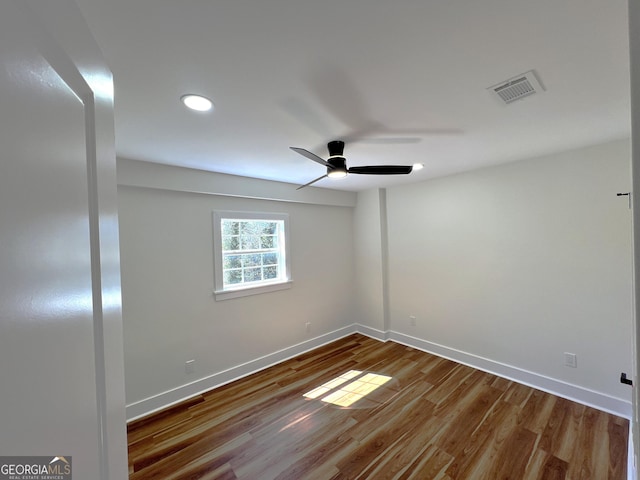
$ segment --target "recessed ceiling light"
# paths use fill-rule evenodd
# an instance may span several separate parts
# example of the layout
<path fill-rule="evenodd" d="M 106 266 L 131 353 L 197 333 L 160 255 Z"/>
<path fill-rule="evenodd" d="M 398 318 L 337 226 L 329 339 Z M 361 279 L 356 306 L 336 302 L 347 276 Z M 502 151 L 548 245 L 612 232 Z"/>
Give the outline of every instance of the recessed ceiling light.
<path fill-rule="evenodd" d="M 413 163 L 412 170 L 415 171 L 420 170 L 424 168 L 424 164 L 420 163 L 415 163 L 414 165 Z"/>
<path fill-rule="evenodd" d="M 197 111 L 204 112 L 209 111 L 213 109 L 213 105 L 212 101 L 207 98 L 200 95 L 192 94 L 186 94 L 181 97 L 181 100 L 187 108 Z"/>

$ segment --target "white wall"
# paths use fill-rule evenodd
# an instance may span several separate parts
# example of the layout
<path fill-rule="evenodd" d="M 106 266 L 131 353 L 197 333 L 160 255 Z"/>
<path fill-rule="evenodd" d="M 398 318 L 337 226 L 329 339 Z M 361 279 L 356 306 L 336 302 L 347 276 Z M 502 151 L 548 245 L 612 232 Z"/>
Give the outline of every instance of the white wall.
<path fill-rule="evenodd" d="M 130 418 L 184 397 L 198 389 L 210 388 L 221 381 L 227 381 L 235 375 L 219 376 L 239 366 L 352 325 L 353 243 L 353 208 L 251 199 L 127 186 L 119 171 L 119 197 L 124 319 L 126 396 Z M 293 284 L 292 289 L 217 302 L 212 296 L 213 282 L 212 211 L 216 209 L 289 213 L 290 217 L 292 269 Z M 196 359 L 196 374 L 185 374 L 185 361 Z M 311 322 L 311 331 L 306 333 L 305 322 Z M 155 166 L 141 166 L 151 172 Z M 175 168 L 174 173 L 178 175 L 184 170 Z"/>
<path fill-rule="evenodd" d="M 388 190 L 390 311 L 391 329 L 408 338 L 412 336 L 468 358 L 484 359 L 544 377 L 628 402 L 632 389 L 619 383 L 620 372 L 632 372 L 631 311 L 631 217 L 626 197 L 616 197 L 616 193 L 630 191 L 630 154 L 628 141 L 621 141 L 467 173 Z M 578 369 L 563 366 L 563 352 L 577 353 Z M 409 326 L 409 314 L 417 316 L 417 326 Z"/>
<path fill-rule="evenodd" d="M 365 327 L 369 327 L 383 332 L 388 328 L 385 324 L 385 309 L 384 254 L 382 240 L 383 236 L 382 212 L 384 197 L 380 189 L 371 189 L 358 193 L 354 217 L 354 231 L 356 248 L 354 250 L 355 268 L 357 279 L 354 285 L 356 302 L 354 321 Z"/>

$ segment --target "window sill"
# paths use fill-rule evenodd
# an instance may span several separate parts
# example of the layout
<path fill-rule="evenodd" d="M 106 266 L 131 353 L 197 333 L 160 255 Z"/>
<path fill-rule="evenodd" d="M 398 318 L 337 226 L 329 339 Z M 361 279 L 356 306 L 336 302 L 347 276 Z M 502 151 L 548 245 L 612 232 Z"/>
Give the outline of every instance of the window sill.
<path fill-rule="evenodd" d="M 232 290 L 226 290 L 214 291 L 213 295 L 216 301 L 221 301 L 241 297 L 266 293 L 292 288 L 293 281 L 289 280 L 284 282 L 236 289 Z"/>

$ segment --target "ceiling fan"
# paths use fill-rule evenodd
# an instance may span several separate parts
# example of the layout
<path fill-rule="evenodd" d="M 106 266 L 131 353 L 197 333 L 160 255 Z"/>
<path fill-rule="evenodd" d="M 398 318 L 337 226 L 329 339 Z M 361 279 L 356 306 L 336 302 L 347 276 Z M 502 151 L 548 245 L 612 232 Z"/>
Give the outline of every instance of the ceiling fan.
<path fill-rule="evenodd" d="M 297 147 L 289 147 L 294 151 L 317 163 L 327 167 L 327 173 L 297 188 L 297 190 L 308 186 L 326 177 L 333 178 L 340 178 L 345 177 L 348 173 L 355 174 L 384 175 L 410 174 L 414 166 L 391 165 L 358 166 L 347 168 L 346 164 L 346 160 L 343 154 L 345 142 L 338 140 L 328 142 L 329 158 L 325 160 L 309 151 L 305 149 Z"/>

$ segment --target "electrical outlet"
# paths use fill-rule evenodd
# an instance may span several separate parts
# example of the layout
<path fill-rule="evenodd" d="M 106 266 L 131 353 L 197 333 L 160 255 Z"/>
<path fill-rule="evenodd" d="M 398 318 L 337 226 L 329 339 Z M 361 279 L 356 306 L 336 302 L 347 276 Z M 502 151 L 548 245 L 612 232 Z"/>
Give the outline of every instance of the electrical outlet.
<path fill-rule="evenodd" d="M 195 373 L 195 360 L 193 359 L 185 362 L 185 373 L 189 374 L 194 373 Z"/>
<path fill-rule="evenodd" d="M 410 315 L 409 318 L 411 327 L 412 326 L 416 326 L 416 317 L 414 315 Z"/>
<path fill-rule="evenodd" d="M 565 366 L 567 366 L 573 368 L 577 368 L 577 358 L 576 354 L 567 352 L 565 352 L 564 355 L 565 362 Z"/>
<path fill-rule="evenodd" d="M 311 322 L 306 322 L 305 326 L 306 332 L 310 332 L 311 328 Z"/>

